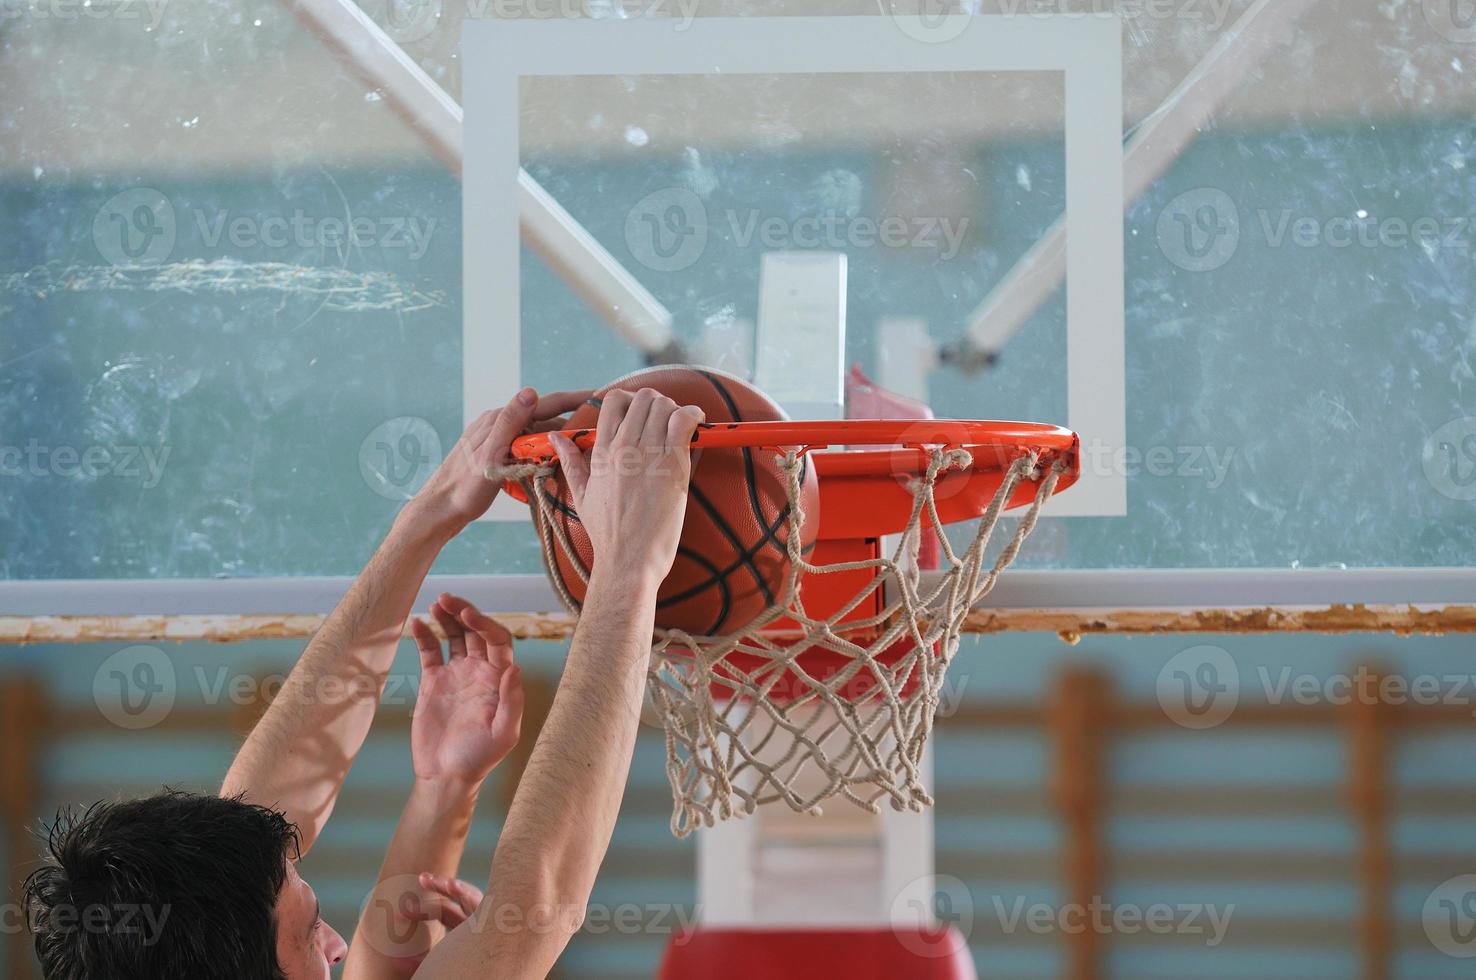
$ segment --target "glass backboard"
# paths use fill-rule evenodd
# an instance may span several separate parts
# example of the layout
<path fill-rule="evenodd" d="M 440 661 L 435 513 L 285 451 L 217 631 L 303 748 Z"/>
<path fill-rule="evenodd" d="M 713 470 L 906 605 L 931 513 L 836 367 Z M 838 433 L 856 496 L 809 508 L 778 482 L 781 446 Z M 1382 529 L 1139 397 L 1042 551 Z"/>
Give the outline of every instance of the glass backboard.
<path fill-rule="evenodd" d="M 398 6 L 348 17 L 338 3 L 305 3 L 248 16 L 221 4 L 134 6 L 135 17 L 15 17 L 0 25 L 0 76 L 15 101 L 0 162 L 1 417 L 0 576 L 30 587 L 5 613 L 78 610 L 66 583 L 334 579 L 354 574 L 395 511 L 453 442 L 467 412 L 500 401 L 516 383 L 581 388 L 678 356 L 755 377 L 801 413 L 837 412 L 850 366 L 946 416 L 1054 421 L 1082 433 L 1085 476 L 1032 538 L 1005 602 L 1040 604 L 1154 604 L 1166 587 L 1185 603 L 1460 600 L 1476 535 L 1476 404 L 1473 400 L 1471 90 L 1464 73 L 1476 36 L 1453 4 L 1407 5 L 1394 14 L 1289 1 L 1095 13 L 989 10 L 954 17 L 694 18 L 681 9 L 503 20 L 437 4 L 433 21 L 407 21 Z M 525 589 L 541 572 L 535 534 L 507 502 L 450 547 L 436 573 L 490 577 L 488 588 Z M 85 66 L 119 45 L 168 54 L 124 96 L 99 90 Z M 33 59 L 63 44 L 77 55 L 42 73 Z M 294 72 L 291 84 L 261 69 L 271 52 Z M 168 111 L 139 118 L 137 85 Z"/>

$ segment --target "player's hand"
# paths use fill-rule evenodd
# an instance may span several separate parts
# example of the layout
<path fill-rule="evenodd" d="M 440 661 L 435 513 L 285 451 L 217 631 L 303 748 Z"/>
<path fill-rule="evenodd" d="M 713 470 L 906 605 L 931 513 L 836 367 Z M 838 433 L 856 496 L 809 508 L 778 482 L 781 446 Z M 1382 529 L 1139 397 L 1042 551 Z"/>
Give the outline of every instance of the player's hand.
<path fill-rule="evenodd" d="M 598 419 L 595 445 L 587 457 L 563 435 L 550 433 L 582 524 L 590 537 L 596 572 L 603 566 L 617 570 L 622 575 L 648 574 L 650 584 L 658 584 L 672 567 L 682 527 L 691 468 L 691 437 L 705 416 L 697 406 L 682 406 L 650 388 L 633 393 L 614 389 L 605 394 Z"/>
<path fill-rule="evenodd" d="M 414 709 L 411 731 L 412 762 L 416 779 L 427 782 L 451 782 L 474 790 L 519 741 L 524 702 L 520 668 L 515 664 L 511 636 L 504 627 L 462 598 L 443 593 L 429 611 L 447 636 L 448 656 L 443 656 L 441 643 L 424 619 L 412 618 L 411 629 L 421 658 L 421 685 Z"/>
<path fill-rule="evenodd" d="M 474 885 L 459 879 L 423 872 L 418 877 L 418 887 L 396 903 L 398 915 L 408 924 L 442 925 L 448 931 L 461 925 L 475 914 L 484 900 L 483 892 Z M 416 973 L 431 950 L 427 949 L 417 954 L 392 956 L 390 962 L 398 976 L 409 977 Z"/>
<path fill-rule="evenodd" d="M 455 928 L 473 916 L 484 900 L 484 893 L 474 885 L 457 878 L 449 878 L 430 873 L 422 873 L 419 877 L 421 900 L 406 916 L 412 920 L 428 922 L 439 922 L 449 930 Z"/>
<path fill-rule="evenodd" d="M 503 408 L 484 412 L 470 423 L 440 465 L 417 494 L 413 504 L 429 520 L 454 535 L 488 510 L 501 487 L 501 483 L 486 476 L 488 469 L 507 463 L 510 443 L 522 433 L 556 430 L 566 426 L 568 420 L 559 417 L 584 403 L 592 395 L 589 391 L 552 393 L 540 399 L 532 388 L 523 388 Z"/>

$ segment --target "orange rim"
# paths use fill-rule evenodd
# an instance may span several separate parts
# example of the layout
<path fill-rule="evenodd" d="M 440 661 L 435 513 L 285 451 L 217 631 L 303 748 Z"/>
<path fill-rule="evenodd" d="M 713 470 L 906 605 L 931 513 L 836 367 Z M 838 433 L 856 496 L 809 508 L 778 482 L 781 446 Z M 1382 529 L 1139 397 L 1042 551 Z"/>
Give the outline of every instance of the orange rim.
<path fill-rule="evenodd" d="M 696 448 L 757 448 L 806 451 L 833 446 L 870 447 L 812 454 L 821 493 L 819 538 L 862 539 L 904 530 L 913 507 L 910 479 L 926 470 L 930 447 L 963 448 L 973 457 L 970 468 L 941 475 L 935 489 L 937 518 L 944 524 L 976 518 L 986 510 L 1012 463 L 1028 453 L 1038 453 L 1042 467 L 1061 466 L 1055 492 L 1071 487 L 1080 474 L 1079 438 L 1070 430 L 1049 424 L 978 420 L 885 420 L 737 422 L 703 424 L 692 437 Z M 512 457 L 523 462 L 555 462 L 558 456 L 545 432 L 517 438 L 511 448 Z M 1015 507 L 1030 503 L 1040 476 L 1022 481 L 1004 506 Z M 566 430 L 563 434 L 587 451 L 594 443 L 595 429 Z M 510 481 L 505 486 L 511 497 L 528 502 L 521 485 Z"/>
<path fill-rule="evenodd" d="M 698 448 L 733 448 L 737 447 L 808 450 L 839 445 L 881 445 L 920 448 L 932 446 L 971 448 L 996 448 L 1012 454 L 1035 451 L 1045 454 L 1074 453 L 1078 437 L 1068 429 L 1050 424 L 983 420 L 867 420 L 783 421 L 703 423 L 694 435 L 692 445 Z M 558 456 L 545 432 L 519 437 L 510 450 L 515 459 L 531 462 L 554 462 Z M 889 472 L 895 461 L 891 450 L 864 450 L 842 454 L 846 462 L 827 463 L 838 471 L 859 474 L 877 472 L 875 458 L 880 456 Z M 584 450 L 594 445 L 595 428 L 565 430 L 563 434 Z"/>

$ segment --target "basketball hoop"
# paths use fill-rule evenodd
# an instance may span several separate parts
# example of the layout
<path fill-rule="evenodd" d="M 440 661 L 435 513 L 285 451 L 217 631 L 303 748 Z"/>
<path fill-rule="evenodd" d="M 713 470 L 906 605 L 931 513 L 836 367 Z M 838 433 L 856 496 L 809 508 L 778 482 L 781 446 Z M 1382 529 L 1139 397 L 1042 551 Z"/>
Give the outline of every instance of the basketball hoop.
<path fill-rule="evenodd" d="M 707 422 L 693 435 L 694 449 L 770 450 L 787 486 L 788 556 L 781 597 L 743 627 L 713 636 L 657 627 L 647 687 L 665 727 L 668 774 L 674 794 L 673 832 L 679 837 L 773 801 L 818 815 L 821 801 L 839 795 L 875 814 L 883 798 L 899 811 L 932 805 L 919 774 L 946 670 L 956 652 L 965 617 L 1015 557 L 1049 497 L 1075 482 L 1079 474 L 1079 440 L 1069 429 L 1033 423 L 945 420 Z M 557 457 L 546 434 L 534 434 L 513 442 L 514 466 L 498 473 L 518 499 L 532 501 L 550 571 L 570 549 L 556 494 L 537 491 L 556 471 Z M 804 542 L 806 459 L 818 476 L 818 528 Z M 924 534 L 937 538 L 943 568 L 924 582 L 914 560 Z M 985 554 L 1003 511 L 1028 506 L 1008 540 L 992 559 Z M 958 551 L 943 532 L 943 525 L 977 518 L 979 523 L 966 547 Z M 572 429 L 563 433 L 584 450 L 594 446 L 593 429 Z M 580 607 L 559 574 L 550 575 L 572 612 Z M 860 444 L 895 448 L 815 452 L 823 448 Z M 881 536 L 901 535 L 889 556 L 882 553 Z"/>

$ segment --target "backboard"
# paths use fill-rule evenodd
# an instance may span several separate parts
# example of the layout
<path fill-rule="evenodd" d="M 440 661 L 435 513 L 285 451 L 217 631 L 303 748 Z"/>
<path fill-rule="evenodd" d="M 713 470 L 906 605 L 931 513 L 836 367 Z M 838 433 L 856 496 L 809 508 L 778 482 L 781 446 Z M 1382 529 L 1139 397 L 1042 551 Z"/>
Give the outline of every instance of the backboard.
<path fill-rule="evenodd" d="M 322 612 L 472 413 L 526 382 L 545 388 L 592 386 L 655 361 L 685 358 L 751 376 L 802 417 L 841 413 L 850 367 L 946 416 L 1058 421 L 1083 435 L 1085 476 L 1060 499 L 991 601 L 1004 608 L 1263 608 L 1468 602 L 1476 491 L 1470 276 L 1471 149 L 1459 123 L 1473 95 L 1447 67 L 1472 41 L 1454 8 L 1430 3 L 1389 18 L 1299 2 L 1101 15 L 996 12 L 950 17 L 701 18 L 671 7 L 634 17 L 475 20 L 447 7 L 427 30 L 376 21 L 341 0 L 313 0 L 256 27 L 301 63 L 299 84 L 333 108 L 319 124 L 278 117 L 270 153 L 204 106 L 183 115 L 207 131 L 184 146 L 149 119 L 118 128 L 68 165 L 121 176 L 37 191 L 49 136 L 19 129 L 4 192 L 30 220 L 0 248 L 7 347 L 0 400 L 18 435 L 5 441 L 4 614 Z M 450 547 L 435 573 L 472 577 L 509 611 L 548 611 L 535 537 L 517 505 L 505 502 Z M 13 29 L 107 47 L 137 26 L 118 20 L 79 25 L 24 21 Z M 1429 73 L 1419 98 L 1360 66 L 1393 50 L 1415 51 L 1399 72 Z M 187 107 L 194 76 L 173 68 L 158 83 Z M 226 599 L 212 581 L 247 580 Z M 11 64 L 17 92 L 34 76 Z"/>
<path fill-rule="evenodd" d="M 1288 71 L 1271 38 L 1281 28 L 1318 36 L 1337 27 L 1304 4 L 1246 11 L 1241 38 L 1205 46 L 1191 66 L 1141 50 L 1127 72 L 1117 17 L 966 17 L 938 23 L 880 18 L 467 24 L 466 33 L 466 348 L 468 412 L 518 382 L 586 384 L 671 357 L 715 365 L 757 379 L 801 418 L 838 410 L 835 377 L 851 363 L 945 417 L 1015 418 L 1067 423 L 1084 438 L 1084 483 L 1058 499 L 1019 566 L 1075 574 L 1014 575 L 998 597 L 1004 606 L 1298 606 L 1461 602 L 1471 575 L 1442 571 L 1468 562 L 1476 464 L 1469 394 L 1471 326 L 1440 284 L 1461 254 L 1462 217 L 1442 212 L 1466 178 L 1416 192 L 1408 186 L 1448 134 L 1424 120 L 1413 150 L 1404 137 L 1293 121 L 1307 107 L 1335 115 L 1356 101 L 1348 92 L 1293 95 L 1264 79 Z M 515 162 L 602 251 L 640 286 L 580 303 L 579 259 L 545 262 L 526 207 L 510 194 Z M 1415 306 L 1439 322 L 1416 339 L 1394 323 L 1384 275 L 1392 264 Z M 509 268 L 520 215 L 524 234 L 518 287 L 469 267 Z M 1119 92 L 1134 119 L 1119 167 Z M 1327 183 L 1327 172 L 1345 173 L 1357 192 Z M 1151 24 L 1188 42 L 1184 24 Z"/>

